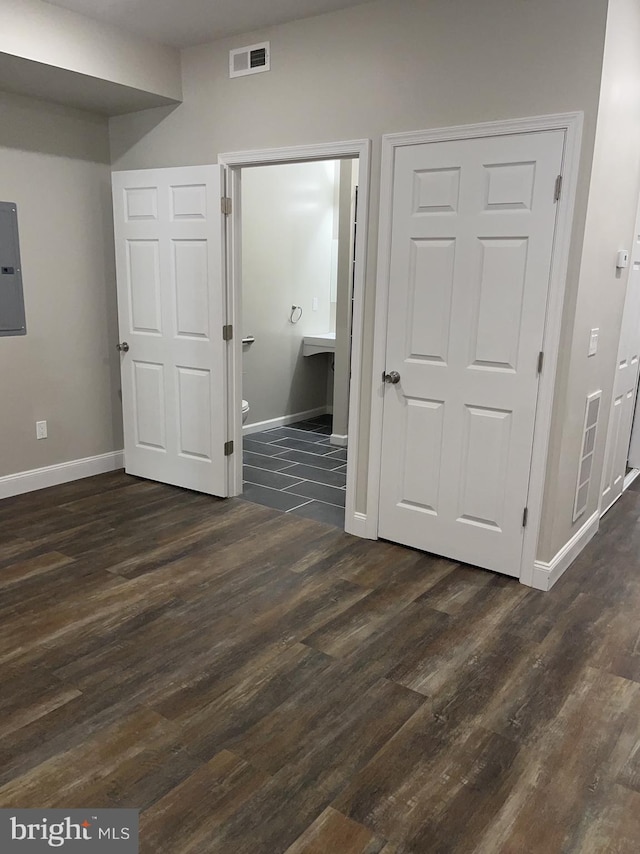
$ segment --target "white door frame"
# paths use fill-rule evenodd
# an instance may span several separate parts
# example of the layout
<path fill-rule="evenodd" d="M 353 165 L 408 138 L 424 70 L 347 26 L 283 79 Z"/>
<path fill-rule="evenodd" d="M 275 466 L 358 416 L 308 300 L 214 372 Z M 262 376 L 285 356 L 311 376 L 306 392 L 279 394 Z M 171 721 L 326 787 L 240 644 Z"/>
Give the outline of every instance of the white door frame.
<path fill-rule="evenodd" d="M 534 571 L 541 515 L 560 337 L 563 305 L 579 166 L 583 119 L 583 112 L 576 112 L 387 135 L 383 136 L 379 239 L 377 270 L 371 413 L 367 507 L 368 535 L 377 538 L 382 442 L 383 399 L 382 375 L 385 369 L 387 323 L 391 251 L 393 182 L 396 150 L 403 146 L 495 136 L 557 130 L 565 131 L 565 144 L 562 168 L 563 181 L 561 197 L 558 202 L 548 298 L 544 332 L 544 366 L 539 383 L 528 497 L 528 523 L 525 531 L 519 579 L 523 584 L 534 586 Z"/>
<path fill-rule="evenodd" d="M 232 198 L 232 212 L 227 233 L 227 321 L 237 330 L 241 330 L 241 288 L 240 273 L 241 249 L 240 171 L 244 167 L 325 160 L 359 158 L 358 233 L 355 259 L 350 389 L 349 394 L 348 453 L 346 487 L 345 531 L 363 536 L 362 515 L 356 513 L 355 505 L 360 415 L 360 399 L 364 321 L 364 301 L 368 232 L 371 141 L 367 139 L 291 147 L 226 153 L 218 155 L 218 163 L 226 167 L 226 195 Z M 241 336 L 235 333 L 232 345 L 229 349 L 228 370 L 228 436 L 233 439 L 236 450 L 229 458 L 229 495 L 240 495 L 242 491 L 242 426 L 241 411 L 242 389 L 242 355 Z"/>

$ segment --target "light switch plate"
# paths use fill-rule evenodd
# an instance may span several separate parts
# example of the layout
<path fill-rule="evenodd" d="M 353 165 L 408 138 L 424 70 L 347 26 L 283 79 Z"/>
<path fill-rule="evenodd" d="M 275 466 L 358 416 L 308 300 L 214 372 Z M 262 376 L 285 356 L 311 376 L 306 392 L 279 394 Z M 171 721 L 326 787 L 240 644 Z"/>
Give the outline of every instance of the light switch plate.
<path fill-rule="evenodd" d="M 599 328 L 591 329 L 590 336 L 588 353 L 588 357 L 596 355 L 598 346 L 599 332 Z"/>

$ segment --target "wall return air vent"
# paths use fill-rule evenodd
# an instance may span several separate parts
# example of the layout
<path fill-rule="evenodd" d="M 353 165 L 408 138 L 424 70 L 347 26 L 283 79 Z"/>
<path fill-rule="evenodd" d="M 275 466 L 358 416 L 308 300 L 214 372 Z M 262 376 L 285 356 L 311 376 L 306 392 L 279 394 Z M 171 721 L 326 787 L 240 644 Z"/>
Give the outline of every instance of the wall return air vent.
<path fill-rule="evenodd" d="M 582 446 L 574 504 L 573 522 L 574 522 L 584 513 L 587 508 L 592 469 L 602 392 L 601 390 L 587 396 Z"/>
<path fill-rule="evenodd" d="M 265 42 L 245 47 L 231 50 L 229 56 L 229 67 L 230 77 L 236 77 L 268 71 L 270 70 L 270 42 Z"/>

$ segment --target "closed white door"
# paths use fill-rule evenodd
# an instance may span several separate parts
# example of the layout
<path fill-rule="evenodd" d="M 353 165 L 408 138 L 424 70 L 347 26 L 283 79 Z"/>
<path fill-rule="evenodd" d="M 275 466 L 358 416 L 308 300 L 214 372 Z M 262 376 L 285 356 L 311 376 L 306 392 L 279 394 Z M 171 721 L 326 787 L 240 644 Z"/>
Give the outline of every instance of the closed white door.
<path fill-rule="evenodd" d="M 114 173 L 113 186 L 122 382 L 126 471 L 131 474 L 219 496 L 227 495 L 227 470 L 224 447 L 226 436 L 226 346 L 223 340 L 224 300 L 222 268 L 221 179 L 218 165 Z"/>
<path fill-rule="evenodd" d="M 519 576 L 539 374 L 556 216 L 556 182 L 561 170 L 565 132 L 553 131 L 405 146 L 397 148 L 394 175 L 386 371 L 400 374 L 398 383 L 385 385 L 379 531 L 381 537 L 510 575 Z"/>
<path fill-rule="evenodd" d="M 632 436 L 632 428 L 638 380 L 638 369 L 640 350 L 640 219 L 639 215 L 631 257 L 631 262 L 620 337 L 612 403 L 609 419 L 602 488 L 601 514 L 605 513 L 622 494 L 628 461 L 633 466 L 640 466 L 639 440 L 638 431 Z"/>

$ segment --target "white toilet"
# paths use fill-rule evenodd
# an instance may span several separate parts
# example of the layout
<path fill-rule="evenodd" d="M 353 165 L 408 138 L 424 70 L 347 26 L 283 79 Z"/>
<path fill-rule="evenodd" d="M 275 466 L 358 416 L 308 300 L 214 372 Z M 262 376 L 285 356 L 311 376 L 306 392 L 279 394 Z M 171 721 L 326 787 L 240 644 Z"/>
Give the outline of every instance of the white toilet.
<path fill-rule="evenodd" d="M 242 400 L 242 423 L 244 424 L 247 420 L 250 409 L 249 404 L 246 400 Z"/>

